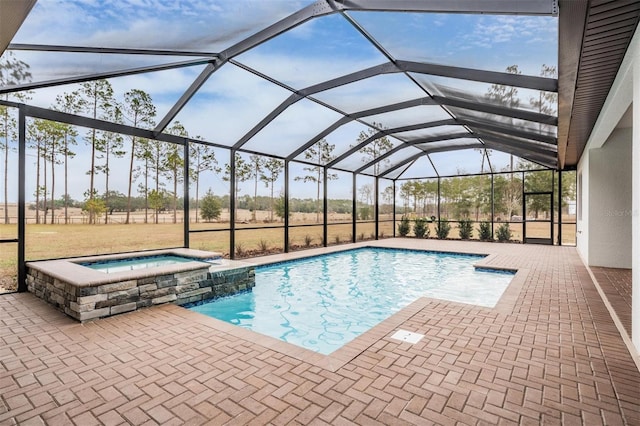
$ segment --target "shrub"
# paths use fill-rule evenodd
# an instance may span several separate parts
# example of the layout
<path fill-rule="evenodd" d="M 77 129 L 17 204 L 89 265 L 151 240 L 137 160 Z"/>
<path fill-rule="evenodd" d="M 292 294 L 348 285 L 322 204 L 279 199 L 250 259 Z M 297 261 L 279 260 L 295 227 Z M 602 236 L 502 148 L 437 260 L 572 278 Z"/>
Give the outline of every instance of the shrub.
<path fill-rule="evenodd" d="M 306 234 L 304 238 L 304 246 L 308 248 L 309 247 L 311 246 L 313 239 L 310 235 Z"/>
<path fill-rule="evenodd" d="M 463 219 L 459 221 L 459 235 L 462 240 L 469 240 L 473 235 L 473 228 L 472 221 L 469 219 Z"/>
<path fill-rule="evenodd" d="M 267 240 L 261 239 L 258 244 L 261 252 L 267 252 L 269 247 L 268 246 L 268 242 Z"/>
<path fill-rule="evenodd" d="M 237 256 L 241 257 L 245 255 L 246 253 L 243 243 L 239 242 L 235 244 L 235 251 Z"/>
<path fill-rule="evenodd" d="M 364 206 L 360 208 L 359 217 L 360 215 L 360 220 L 369 220 L 371 215 L 371 208 L 368 206 Z"/>
<path fill-rule="evenodd" d="M 436 227 L 436 234 L 438 238 L 439 239 L 443 239 L 447 238 L 451 228 L 451 226 L 448 220 L 441 220 L 437 222 Z"/>
<path fill-rule="evenodd" d="M 498 228 L 496 233 L 498 241 L 502 242 L 509 241 L 511 238 L 511 232 L 508 223 L 502 223 Z"/>
<path fill-rule="evenodd" d="M 398 225 L 398 234 L 402 237 L 406 237 L 408 234 L 410 230 L 410 226 L 409 219 L 405 216 L 403 216 L 399 224 Z"/>
<path fill-rule="evenodd" d="M 207 222 L 214 220 L 219 218 L 221 214 L 222 208 L 221 204 L 218 198 L 214 196 L 210 188 L 205 195 L 201 200 L 200 207 L 200 214 L 203 220 Z"/>
<path fill-rule="evenodd" d="M 365 236 L 364 232 L 361 233 L 357 235 L 357 240 L 360 241 L 364 241 L 365 237 Z"/>
<path fill-rule="evenodd" d="M 429 236 L 429 228 L 428 228 L 426 219 L 422 218 L 415 219 L 413 231 L 416 238 L 424 238 Z"/>
<path fill-rule="evenodd" d="M 480 240 L 484 241 L 488 241 L 491 240 L 491 227 L 489 222 L 481 222 L 480 225 L 479 232 L 479 236 Z"/>
<path fill-rule="evenodd" d="M 371 232 L 369 236 L 370 241 L 371 240 L 375 240 L 376 236 L 375 237 L 375 232 Z"/>

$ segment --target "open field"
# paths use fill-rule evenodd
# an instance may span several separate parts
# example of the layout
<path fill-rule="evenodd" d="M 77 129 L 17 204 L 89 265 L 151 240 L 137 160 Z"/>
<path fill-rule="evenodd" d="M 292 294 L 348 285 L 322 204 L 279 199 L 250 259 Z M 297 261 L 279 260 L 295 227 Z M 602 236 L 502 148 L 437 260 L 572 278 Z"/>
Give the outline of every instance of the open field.
<path fill-rule="evenodd" d="M 143 223 L 144 215 L 137 215 L 135 224 L 80 224 L 69 225 L 28 223 L 26 230 L 26 259 L 31 260 L 71 257 L 174 247 L 181 247 L 183 243 L 183 223 L 172 224 L 171 216 L 165 214 L 159 224 Z M 236 223 L 236 253 L 241 257 L 258 255 L 266 252 L 275 253 L 284 251 L 284 230 L 281 222 L 264 222 L 269 216 L 269 212 L 257 212 L 257 222 L 250 224 L 251 212 L 239 210 L 238 215 L 244 223 Z M 229 222 L 222 221 L 207 223 L 190 223 L 191 231 L 208 231 L 190 233 L 190 248 L 219 252 L 228 256 L 230 249 L 229 236 Z M 322 246 L 322 224 L 316 224 L 316 214 L 293 213 L 290 219 L 289 242 L 291 251 Z M 17 243 L 0 244 L 0 292 L 15 288 L 17 257 Z M 329 219 L 327 244 L 331 245 L 349 242 L 353 239 L 350 215 L 331 214 Z M 358 222 L 356 228 L 356 241 L 375 239 L 375 224 L 371 222 Z M 529 223 L 526 228 L 529 236 L 544 236 L 547 223 Z M 0 225 L 0 238 L 8 239 L 17 237 L 17 225 Z M 564 225 L 563 230 L 563 243 L 573 244 L 575 240 L 575 225 Z M 393 222 L 380 222 L 378 237 L 383 238 L 393 236 Z M 522 241 L 522 223 L 511 223 L 513 241 Z M 452 222 L 449 238 L 458 239 L 457 223 Z M 435 224 L 430 224 L 430 237 L 435 238 Z M 474 224 L 473 240 L 478 238 L 477 224 Z M 389 215 L 381 217 L 381 221 L 391 219 Z M 557 225 L 554 231 L 557 236 Z"/>
<path fill-rule="evenodd" d="M 56 209 L 52 214 L 49 209 L 45 219 L 44 212 L 39 211 L 39 223 L 51 224 L 53 219 L 53 224 L 65 224 L 65 215 L 63 209 Z M 67 208 L 67 224 L 88 224 L 88 216 L 79 208 Z M 149 210 L 146 215 L 147 219 L 145 223 L 145 211 L 135 211 L 130 213 L 130 224 L 154 223 L 155 217 L 153 211 Z M 308 223 L 316 222 L 316 213 L 296 213 L 291 214 L 290 220 L 295 222 Z M 256 211 L 255 222 L 277 222 L 281 220 L 274 213 L 273 218 L 269 211 Z M 126 212 L 115 212 L 106 216 L 107 224 L 124 224 L 126 220 Z M 253 213 L 248 210 L 238 209 L 236 222 L 241 223 L 253 221 Z M 17 207 L 16 203 L 10 203 L 7 210 L 10 224 L 17 224 Z M 173 222 L 173 211 L 165 211 L 158 214 L 158 222 L 164 224 Z M 329 213 L 329 221 L 350 221 L 351 214 Z M 26 212 L 27 224 L 36 224 L 36 210 L 27 207 Z M 191 209 L 189 213 L 190 223 L 203 223 L 195 209 Z M 220 218 L 215 222 L 229 222 L 230 216 L 228 209 L 223 209 Z M 182 223 L 184 218 L 183 212 L 179 210 L 176 214 L 176 221 Z M 4 221 L 4 205 L 0 203 L 0 220 Z M 97 220 L 98 224 L 105 224 L 105 215 L 101 215 Z"/>

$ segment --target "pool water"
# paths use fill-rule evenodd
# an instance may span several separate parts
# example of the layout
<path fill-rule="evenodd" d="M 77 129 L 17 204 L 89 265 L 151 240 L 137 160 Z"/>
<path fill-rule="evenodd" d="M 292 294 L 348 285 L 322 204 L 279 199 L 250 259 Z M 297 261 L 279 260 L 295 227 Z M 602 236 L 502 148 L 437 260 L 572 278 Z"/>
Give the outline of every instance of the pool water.
<path fill-rule="evenodd" d="M 483 256 L 374 248 L 363 248 L 256 268 L 256 285 L 252 291 L 189 307 L 194 311 L 325 354 L 329 354 L 417 299 L 424 296 L 489 307 L 494 307 L 513 277 L 513 272 L 478 270 L 473 267 Z"/>
<path fill-rule="evenodd" d="M 112 273 L 137 270 L 156 267 L 198 261 L 202 260 L 193 258 L 174 255 L 168 255 L 140 256 L 136 257 L 103 261 L 81 263 L 81 265 L 105 273 Z"/>

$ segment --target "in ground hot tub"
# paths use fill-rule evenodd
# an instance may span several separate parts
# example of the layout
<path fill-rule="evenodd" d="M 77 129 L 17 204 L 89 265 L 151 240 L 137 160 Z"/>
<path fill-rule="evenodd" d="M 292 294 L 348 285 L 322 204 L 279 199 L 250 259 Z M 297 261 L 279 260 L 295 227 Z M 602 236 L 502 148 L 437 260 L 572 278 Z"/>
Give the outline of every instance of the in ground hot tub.
<path fill-rule="evenodd" d="M 103 273 L 113 273 L 127 271 L 132 271 L 171 265 L 177 265 L 195 261 L 202 262 L 209 264 L 220 264 L 222 257 L 218 256 L 203 258 L 196 258 L 171 254 L 158 254 L 160 255 L 142 256 L 137 256 L 126 258 L 80 262 L 78 264 Z"/>
<path fill-rule="evenodd" d="M 29 291 L 76 319 L 82 321 L 105 317 L 163 303 L 185 304 L 232 294 L 252 288 L 255 284 L 254 266 L 246 262 L 225 260 L 217 253 L 188 249 L 175 249 L 146 252 L 33 262 L 27 263 L 27 282 Z"/>

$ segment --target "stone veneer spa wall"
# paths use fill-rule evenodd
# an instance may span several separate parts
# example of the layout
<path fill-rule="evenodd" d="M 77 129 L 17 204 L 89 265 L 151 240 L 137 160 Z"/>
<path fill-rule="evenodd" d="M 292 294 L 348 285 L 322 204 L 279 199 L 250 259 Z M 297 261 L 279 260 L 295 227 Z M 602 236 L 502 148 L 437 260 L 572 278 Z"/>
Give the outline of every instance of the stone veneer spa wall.
<path fill-rule="evenodd" d="M 68 260 L 50 261 L 27 263 L 27 282 L 29 291 L 80 322 L 109 316 L 159 304 L 172 303 L 180 305 L 224 296 L 248 290 L 255 286 L 255 270 L 253 265 L 239 262 L 221 267 L 196 261 L 183 264 L 115 274 L 103 274 L 94 271 L 86 272 L 77 268 L 90 269 Z M 74 273 L 80 271 L 92 279 L 83 280 Z"/>

